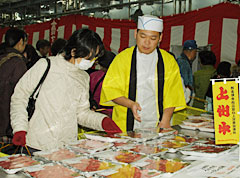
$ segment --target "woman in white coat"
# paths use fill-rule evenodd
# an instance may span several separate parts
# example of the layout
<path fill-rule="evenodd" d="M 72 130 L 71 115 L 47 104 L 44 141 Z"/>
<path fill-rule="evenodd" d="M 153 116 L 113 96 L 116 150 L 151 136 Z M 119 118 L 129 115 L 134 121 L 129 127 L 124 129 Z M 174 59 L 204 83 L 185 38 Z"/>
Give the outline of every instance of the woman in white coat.
<path fill-rule="evenodd" d="M 32 151 L 43 150 L 49 150 L 59 148 L 77 140 L 78 128 L 78 124 L 90 128 L 101 131 L 112 132 L 122 132 L 113 121 L 104 114 L 97 113 L 89 109 L 89 75 L 84 71 L 92 66 L 96 57 L 103 55 L 104 47 L 101 39 L 98 34 L 88 29 L 82 29 L 74 32 L 67 42 L 61 53 L 53 57 L 49 57 L 51 66 L 46 78 L 44 81 L 39 93 L 35 106 L 36 108 L 30 121 L 28 121 L 28 114 L 26 110 L 29 97 L 33 92 L 46 69 L 48 64 L 44 58 L 40 59 L 19 81 L 16 86 L 11 99 L 11 123 L 14 135 L 13 140 L 13 144 L 23 146 L 26 144 Z"/>

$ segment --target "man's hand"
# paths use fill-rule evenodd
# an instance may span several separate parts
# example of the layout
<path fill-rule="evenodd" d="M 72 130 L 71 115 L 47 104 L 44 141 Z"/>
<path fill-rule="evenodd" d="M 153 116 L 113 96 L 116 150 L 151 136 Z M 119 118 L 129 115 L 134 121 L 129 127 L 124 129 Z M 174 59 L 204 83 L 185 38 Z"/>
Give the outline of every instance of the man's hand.
<path fill-rule="evenodd" d="M 168 121 L 164 122 L 163 120 L 159 123 L 158 127 L 161 128 L 171 128 L 170 122 Z"/>
<path fill-rule="evenodd" d="M 141 122 L 141 119 L 139 113 L 138 115 L 138 111 L 141 111 L 141 107 L 140 107 L 139 103 L 135 102 L 134 101 L 131 107 L 131 109 L 133 113 L 134 119 L 140 122 Z"/>
<path fill-rule="evenodd" d="M 138 113 L 139 110 L 140 112 L 142 108 L 140 107 L 139 103 L 133 101 L 125 97 L 120 97 L 113 100 L 114 103 L 115 101 L 115 103 L 126 107 L 131 109 L 133 113 L 134 119 L 140 122 L 141 122 L 141 119 L 139 114 Z"/>
<path fill-rule="evenodd" d="M 164 110 L 161 122 L 158 124 L 158 127 L 161 128 L 169 128 L 171 127 L 170 122 L 172 116 L 174 111 L 175 107 L 170 107 L 172 108 L 168 108 L 164 109 Z"/>

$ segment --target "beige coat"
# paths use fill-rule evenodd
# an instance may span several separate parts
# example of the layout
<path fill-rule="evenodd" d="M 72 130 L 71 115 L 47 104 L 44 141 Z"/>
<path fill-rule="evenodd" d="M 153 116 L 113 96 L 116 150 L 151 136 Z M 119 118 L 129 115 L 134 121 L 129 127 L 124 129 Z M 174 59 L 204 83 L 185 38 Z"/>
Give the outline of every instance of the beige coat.
<path fill-rule="evenodd" d="M 47 62 L 45 59 L 41 59 L 29 70 L 25 74 L 19 81 L 16 86 L 13 94 L 11 98 L 11 124 L 13 129 L 13 133 L 20 131 L 27 131 L 26 144 L 30 147 L 41 150 L 47 150 L 61 147 L 66 144 L 70 143 L 77 140 L 78 128 L 78 124 L 87 127 L 102 131 L 102 119 L 107 116 L 105 115 L 89 110 L 89 78 L 88 74 L 67 61 L 60 55 L 53 57 L 49 57 L 51 62 L 51 66 L 47 76 L 42 86 L 36 102 L 36 109 L 29 123 L 26 109 L 29 97 L 37 85 L 47 67 Z"/>

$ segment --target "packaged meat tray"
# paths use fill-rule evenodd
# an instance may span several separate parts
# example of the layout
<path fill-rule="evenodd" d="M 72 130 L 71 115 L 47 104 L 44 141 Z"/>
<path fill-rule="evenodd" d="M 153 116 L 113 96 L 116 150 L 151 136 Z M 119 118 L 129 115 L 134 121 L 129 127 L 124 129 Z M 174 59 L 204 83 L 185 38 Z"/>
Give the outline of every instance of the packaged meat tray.
<path fill-rule="evenodd" d="M 189 126 L 198 127 L 206 125 L 210 123 L 213 123 L 213 119 L 203 118 L 205 117 L 200 117 L 198 118 L 193 118 L 185 120 L 182 122 L 184 125 Z"/>
<path fill-rule="evenodd" d="M 199 130 L 205 132 L 212 132 L 216 131 L 214 129 L 214 123 L 208 122 L 206 124 L 202 125 L 198 125 L 196 126 L 192 125 L 180 124 L 179 126 L 184 129 L 197 130 Z"/>
<path fill-rule="evenodd" d="M 0 166 L 1 170 L 2 170 L 8 174 L 14 174 L 19 171 L 23 170 L 23 168 L 40 164 L 40 162 L 36 160 L 35 159 L 25 155 L 16 154 L 18 155 L 14 155 L 3 157 L 0 158 Z"/>
<path fill-rule="evenodd" d="M 215 143 L 215 139 L 213 138 L 207 138 L 203 139 L 203 141 L 200 140 L 195 143 L 203 143 L 208 145 L 221 146 L 230 146 L 234 147 L 237 145 L 233 144 L 220 144 L 216 145 Z"/>
<path fill-rule="evenodd" d="M 25 175 L 32 178 L 84 178 L 86 177 L 82 175 L 74 170 L 64 166 L 60 164 L 53 163 L 49 163 L 47 164 L 39 165 L 27 168 L 24 171 Z"/>
<path fill-rule="evenodd" d="M 156 171 L 150 170 L 146 170 L 148 169 L 143 170 L 139 168 L 129 165 L 123 165 L 123 166 L 115 170 L 103 172 L 100 174 L 98 175 L 108 178 L 157 178 L 161 176 L 161 173 Z"/>
<path fill-rule="evenodd" d="M 193 143 L 197 142 L 200 143 L 205 143 L 209 142 L 210 139 L 204 138 L 200 138 L 195 136 L 195 137 L 185 135 L 181 134 L 177 134 L 179 135 L 173 135 L 164 137 L 162 138 L 168 140 L 172 141 L 185 142 L 190 144 Z"/>
<path fill-rule="evenodd" d="M 90 154 L 92 154 L 101 150 L 104 150 L 113 146 L 113 144 L 108 142 L 98 141 L 100 140 L 81 139 L 83 140 L 80 140 L 76 142 L 69 145 L 69 147 L 75 151 L 77 151 L 81 153 L 82 152 L 86 152 Z"/>
<path fill-rule="evenodd" d="M 125 143 L 123 142 L 116 142 L 112 144 L 114 144 L 114 148 L 113 149 L 117 148 L 115 149 L 121 149 L 128 150 L 134 147 L 135 144 L 136 146 L 136 143 L 132 141 L 129 141 Z"/>
<path fill-rule="evenodd" d="M 178 141 L 174 140 L 163 139 L 159 140 L 156 140 L 148 142 L 146 143 L 162 147 L 163 148 L 167 148 L 168 150 L 168 152 L 176 152 L 178 149 L 189 145 L 189 143 L 187 142 Z"/>
<path fill-rule="evenodd" d="M 196 144 L 190 145 L 189 146 L 179 149 L 179 150 L 182 154 L 196 156 L 216 157 L 220 155 L 228 153 L 230 150 L 235 148 L 235 146 L 219 146 L 203 144 L 199 143 L 194 143 Z"/>
<path fill-rule="evenodd" d="M 34 156 L 43 158 L 47 160 L 56 161 L 60 161 L 66 159 L 74 158 L 77 157 L 77 154 L 70 150 L 65 148 L 61 148 L 63 149 L 59 149 L 50 151 L 42 151 L 34 152 Z"/>
<path fill-rule="evenodd" d="M 210 114 L 202 113 L 202 114 L 195 116 L 197 115 L 190 115 L 186 117 L 189 119 L 203 119 L 209 121 L 213 121 L 213 117 L 214 118 L 212 114 Z"/>
<path fill-rule="evenodd" d="M 134 131 L 130 131 L 128 132 L 116 134 L 122 137 L 123 138 L 128 138 L 130 140 L 138 142 L 146 142 L 144 141 L 155 139 L 159 137 L 160 136 L 156 133 L 144 132 Z"/>
<path fill-rule="evenodd" d="M 206 132 L 215 132 L 214 125 L 214 123 L 207 123 L 209 124 L 202 126 L 204 127 L 202 127 L 197 128 L 201 131 Z"/>
<path fill-rule="evenodd" d="M 149 133 L 158 134 L 160 136 L 170 135 L 174 133 L 176 130 L 175 130 L 171 128 L 159 128 L 153 127 L 155 128 L 145 128 L 137 129 L 134 131 L 139 133 L 144 132 L 142 133 L 146 132 Z"/>
<path fill-rule="evenodd" d="M 93 156 L 95 156 L 101 159 L 104 159 L 111 162 L 118 163 L 127 164 L 132 163 L 139 160 L 144 158 L 145 156 L 146 155 L 137 154 L 139 153 L 134 153 L 129 151 L 123 150 L 116 151 L 112 150 L 106 150 L 108 151 L 104 151 L 97 153 L 93 154 Z"/>
<path fill-rule="evenodd" d="M 99 133 L 93 133 L 91 134 L 84 134 L 87 139 L 96 140 L 106 142 L 119 142 L 124 143 L 122 142 L 126 142 L 130 139 L 124 138 L 116 134 Z"/>
<path fill-rule="evenodd" d="M 101 172 L 105 170 L 112 169 L 118 166 L 119 165 L 113 164 L 113 163 L 100 160 L 85 156 L 86 157 L 72 158 L 74 159 L 63 160 L 62 162 L 65 166 L 65 164 L 71 167 L 80 171 L 84 174 L 88 176 L 93 175 L 93 174 Z"/>
<path fill-rule="evenodd" d="M 159 171 L 165 174 L 166 175 L 173 175 L 180 172 L 181 171 L 186 167 L 190 165 L 190 163 L 189 162 L 179 161 L 181 160 L 166 159 L 159 157 L 155 157 L 149 158 L 148 156 L 148 158 L 141 160 L 132 164 L 133 165 L 139 167 L 141 167 L 144 171 L 145 169 L 150 170 L 154 170 Z"/>
<path fill-rule="evenodd" d="M 163 154 L 168 151 L 168 148 L 163 148 L 158 146 L 150 145 L 141 144 L 137 144 L 135 145 L 131 148 L 129 150 L 134 152 L 143 154 L 148 155 L 156 155 Z"/>
<path fill-rule="evenodd" d="M 201 113 L 200 116 L 210 119 L 214 119 L 214 115 L 210 113 Z"/>

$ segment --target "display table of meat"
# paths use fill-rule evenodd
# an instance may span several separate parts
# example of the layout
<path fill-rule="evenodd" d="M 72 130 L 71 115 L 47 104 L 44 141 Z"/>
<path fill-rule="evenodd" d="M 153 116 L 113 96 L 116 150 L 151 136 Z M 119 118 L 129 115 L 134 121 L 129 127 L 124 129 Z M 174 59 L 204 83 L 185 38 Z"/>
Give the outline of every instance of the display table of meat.
<path fill-rule="evenodd" d="M 134 178 L 146 178 L 151 177 L 155 178 L 162 177 L 185 178 L 193 177 L 191 170 L 195 170 L 195 166 L 201 166 L 200 168 L 213 165 L 208 160 L 219 162 L 218 168 L 224 167 L 219 160 L 225 160 L 227 156 L 232 158 L 228 162 L 231 166 L 231 160 L 234 162 L 237 156 L 234 156 L 237 145 L 224 145 L 218 146 L 214 145 L 214 141 L 212 133 L 202 133 L 198 131 L 180 129 L 177 135 L 172 131 L 165 134 L 156 134 L 154 129 L 150 129 L 139 130 L 135 133 L 129 133 L 113 135 L 99 134 L 94 133 L 93 137 L 87 135 L 87 139 L 82 139 L 75 143 L 71 143 L 63 148 L 46 152 L 36 152 L 32 158 L 27 156 L 17 155 L 0 158 L 0 178 L 50 178 L 54 177 L 63 178 L 109 177 Z M 236 168 L 233 168 L 232 175 L 236 175 L 238 172 L 237 164 L 235 162 Z M 11 170 L 16 172 L 6 172 Z M 16 173 L 11 175 L 7 173 Z M 205 165 L 206 162 L 210 165 Z"/>

